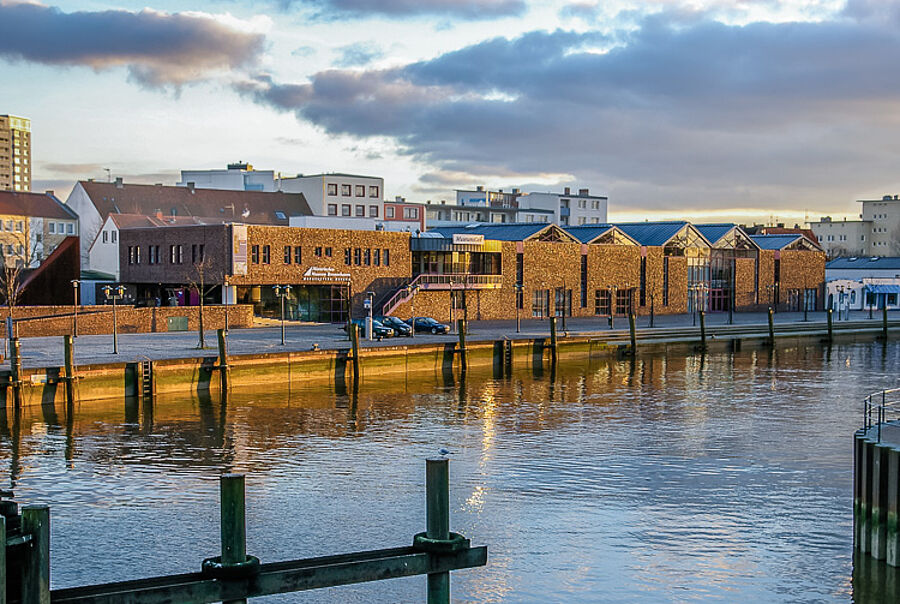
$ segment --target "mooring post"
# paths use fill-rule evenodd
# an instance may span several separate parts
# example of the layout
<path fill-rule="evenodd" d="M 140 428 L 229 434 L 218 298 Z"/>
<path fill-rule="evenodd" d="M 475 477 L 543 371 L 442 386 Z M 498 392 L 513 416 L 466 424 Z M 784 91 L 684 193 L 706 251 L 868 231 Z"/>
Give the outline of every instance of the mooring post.
<path fill-rule="evenodd" d="M 631 342 L 630 355 L 635 357 L 636 353 L 636 318 L 634 313 L 630 313 L 629 316 L 630 342 Z"/>
<path fill-rule="evenodd" d="M 701 350 L 706 352 L 707 346 L 706 330 L 705 319 L 705 311 L 701 310 L 699 313 L 700 326 L 701 344 Z"/>
<path fill-rule="evenodd" d="M 558 345 L 556 318 L 557 317 L 553 316 L 549 318 L 550 330 L 550 338 L 551 342 L 550 346 L 551 360 L 554 364 L 557 361 Z"/>
<path fill-rule="evenodd" d="M 18 337 L 14 337 L 9 340 L 10 354 L 11 379 L 13 387 L 14 403 L 16 407 L 21 406 L 22 404 L 21 379 L 22 367 L 20 351 L 20 343 Z"/>
<path fill-rule="evenodd" d="M 220 494 L 221 516 L 220 524 L 221 538 L 221 564 L 226 567 L 246 563 L 247 559 L 246 550 L 245 493 L 245 478 L 243 474 L 223 474 L 220 479 Z M 245 604 L 247 599 L 238 599 L 225 601 L 223 604 Z"/>
<path fill-rule="evenodd" d="M 888 314 L 887 303 L 885 299 L 885 303 L 883 307 L 882 320 L 882 337 L 886 342 L 888 338 Z"/>
<path fill-rule="evenodd" d="M 769 341 L 769 345 L 774 347 L 775 343 L 774 324 L 774 311 L 772 307 L 768 307 L 768 323 Z"/>
<path fill-rule="evenodd" d="M 827 340 L 829 343 L 833 341 L 833 310 L 829 308 L 826 313 L 827 321 Z"/>
<path fill-rule="evenodd" d="M 460 366 L 462 370 L 467 370 L 467 343 L 466 339 L 467 333 L 467 322 L 463 319 L 457 319 L 457 327 L 459 342 Z"/>
<path fill-rule="evenodd" d="M 6 548 L 6 521 L 4 516 L 0 514 L 0 604 L 7 604 L 7 571 Z"/>
<path fill-rule="evenodd" d="M 223 393 L 228 391 L 229 385 L 229 373 L 230 369 L 227 360 L 227 352 L 226 329 L 218 329 L 217 332 L 220 380 L 221 390 Z"/>
<path fill-rule="evenodd" d="M 353 374 L 354 381 L 358 382 L 359 378 L 360 355 L 359 332 L 359 327 L 355 324 L 351 323 L 350 325 L 352 352 Z"/>
<path fill-rule="evenodd" d="M 449 460 L 445 458 L 426 459 L 426 535 L 428 539 L 445 540 L 450 540 L 449 519 Z M 450 572 L 445 572 L 427 574 L 427 604 L 450 604 Z"/>
<path fill-rule="evenodd" d="M 50 507 L 41 505 L 30 505 L 22 507 L 22 535 L 31 535 L 31 542 L 26 551 L 22 574 L 22 604 L 50 604 Z"/>
<path fill-rule="evenodd" d="M 73 335 L 64 335 L 64 355 L 66 404 L 72 404 L 75 400 L 75 383 L 74 360 L 74 344 Z"/>

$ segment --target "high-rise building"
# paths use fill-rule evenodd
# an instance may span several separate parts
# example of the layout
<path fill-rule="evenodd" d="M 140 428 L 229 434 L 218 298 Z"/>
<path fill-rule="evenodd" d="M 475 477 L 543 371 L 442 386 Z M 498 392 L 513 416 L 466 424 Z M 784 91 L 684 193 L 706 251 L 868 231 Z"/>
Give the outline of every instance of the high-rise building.
<path fill-rule="evenodd" d="M 31 123 L 29 119 L 8 115 L 0 115 L 0 190 L 31 191 Z"/>

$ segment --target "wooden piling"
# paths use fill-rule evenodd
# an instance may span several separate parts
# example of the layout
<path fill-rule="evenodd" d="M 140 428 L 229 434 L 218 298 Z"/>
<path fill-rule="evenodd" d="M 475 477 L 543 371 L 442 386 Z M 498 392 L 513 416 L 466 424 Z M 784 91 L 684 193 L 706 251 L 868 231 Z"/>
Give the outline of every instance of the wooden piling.
<path fill-rule="evenodd" d="M 828 309 L 826 313 L 827 321 L 827 340 L 829 343 L 833 341 L 833 309 Z"/>
<path fill-rule="evenodd" d="M 631 357 L 636 355 L 636 318 L 634 313 L 629 313 L 629 319 L 630 341 L 631 342 L 630 353 Z"/>
<path fill-rule="evenodd" d="M 774 347 L 775 343 L 774 320 L 774 311 L 772 307 L 768 307 L 768 323 L 769 341 L 769 345 Z"/>
<path fill-rule="evenodd" d="M 449 462 L 447 458 L 426 459 L 426 535 L 428 539 L 450 540 L 449 519 Z M 445 572 L 427 574 L 427 604 L 450 604 L 450 572 Z"/>
<path fill-rule="evenodd" d="M 550 330 L 550 347 L 551 361 L 556 364 L 558 353 L 558 341 L 557 332 L 556 317 L 554 316 L 549 318 Z"/>
<path fill-rule="evenodd" d="M 245 477 L 241 474 L 225 474 L 220 477 L 220 507 L 221 561 L 223 566 L 242 564 L 247 561 L 246 548 L 245 493 Z M 223 604 L 245 604 L 247 599 L 237 599 L 223 602 Z"/>
<path fill-rule="evenodd" d="M 460 368 L 464 371 L 467 370 L 467 344 L 466 340 L 467 332 L 467 322 L 463 319 L 457 319 L 457 327 L 459 342 Z"/>
<path fill-rule="evenodd" d="M 359 382 L 360 355 L 359 332 L 359 328 L 356 324 L 350 323 L 350 332 L 352 351 L 353 378 L 355 382 Z"/>
<path fill-rule="evenodd" d="M 4 516 L 0 515 L 0 604 L 7 604 L 7 571 L 6 548 L 6 520 Z"/>
<path fill-rule="evenodd" d="M 75 401 L 75 382 L 74 359 L 74 340 L 72 335 L 64 335 L 64 355 L 65 377 L 65 383 L 66 403 L 72 405 Z"/>
<path fill-rule="evenodd" d="M 218 329 L 217 331 L 219 366 L 221 391 L 225 394 L 229 388 L 229 377 L 230 369 L 227 360 L 227 348 L 226 333 L 225 329 Z"/>
<path fill-rule="evenodd" d="M 706 332 L 705 315 L 705 311 L 701 310 L 699 313 L 700 330 L 701 344 L 700 346 L 701 350 L 705 352 L 707 349 L 707 339 Z"/>
<path fill-rule="evenodd" d="M 882 316 L 882 337 L 884 341 L 888 341 L 888 314 L 887 303 L 885 299 L 885 303 L 882 310 L 883 311 Z"/>
<path fill-rule="evenodd" d="M 22 535 L 31 535 L 31 543 L 27 551 L 23 565 L 22 580 L 22 604 L 50 604 L 50 510 L 48 506 L 36 505 L 30 505 L 22 507 Z"/>
<path fill-rule="evenodd" d="M 20 342 L 18 337 L 14 337 L 9 340 L 11 376 L 11 380 L 13 391 L 14 405 L 19 408 L 22 404 L 22 395 L 21 382 L 22 366 L 20 350 Z"/>

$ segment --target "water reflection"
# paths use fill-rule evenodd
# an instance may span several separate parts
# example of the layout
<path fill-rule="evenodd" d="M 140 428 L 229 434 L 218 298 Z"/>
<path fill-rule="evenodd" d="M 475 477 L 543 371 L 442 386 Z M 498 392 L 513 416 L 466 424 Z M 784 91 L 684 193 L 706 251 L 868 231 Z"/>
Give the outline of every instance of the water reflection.
<path fill-rule="evenodd" d="M 222 400 L 202 393 L 187 399 L 132 400 L 33 407 L 0 413 L 0 459 L 21 502 L 49 502 L 53 509 L 53 582 L 58 586 L 190 570 L 218 548 L 216 478 L 223 471 L 248 472 L 248 541 L 251 553 L 270 561 L 405 543 L 424 525 L 422 459 L 443 445 L 454 450 L 451 493 L 454 528 L 491 547 L 489 568 L 455 574 L 454 592 L 459 601 L 806 600 L 842 601 L 896 595 L 897 570 L 851 560 L 850 437 L 858 422 L 860 398 L 869 390 L 896 385 L 900 345 L 857 344 L 740 351 L 729 354 L 656 357 L 534 366 L 526 375 L 494 371 L 439 372 L 434 378 L 387 379 L 333 387 L 240 392 Z M 388 602 L 421 600 L 422 580 L 410 579 L 304 595 L 302 601 Z M 129 562 L 138 554 L 155 560 L 139 569 Z"/>

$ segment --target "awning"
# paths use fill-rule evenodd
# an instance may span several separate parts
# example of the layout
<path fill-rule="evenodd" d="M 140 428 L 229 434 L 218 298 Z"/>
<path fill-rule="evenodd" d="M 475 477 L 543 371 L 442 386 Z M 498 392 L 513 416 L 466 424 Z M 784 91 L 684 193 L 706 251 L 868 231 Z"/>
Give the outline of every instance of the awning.
<path fill-rule="evenodd" d="M 878 294 L 900 294 L 900 285 L 894 284 L 866 284 L 866 290 L 871 293 Z"/>

